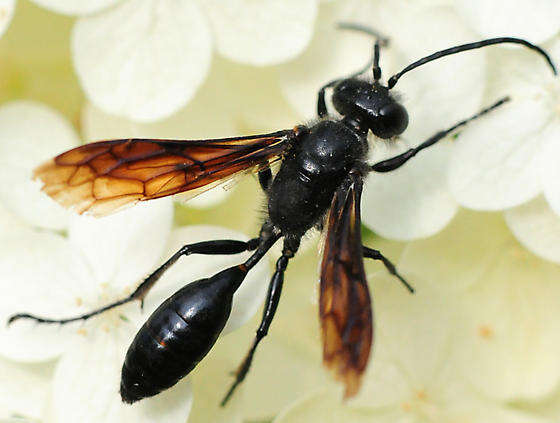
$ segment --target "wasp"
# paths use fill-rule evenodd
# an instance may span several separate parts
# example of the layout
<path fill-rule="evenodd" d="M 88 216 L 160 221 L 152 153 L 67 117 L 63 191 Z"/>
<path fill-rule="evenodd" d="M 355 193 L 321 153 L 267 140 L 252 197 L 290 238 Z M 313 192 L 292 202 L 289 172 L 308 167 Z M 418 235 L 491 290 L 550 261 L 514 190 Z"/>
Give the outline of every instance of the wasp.
<path fill-rule="evenodd" d="M 372 306 L 363 264 L 363 258 L 378 260 L 413 293 L 413 288 L 380 251 L 362 245 L 360 229 L 360 200 L 364 177 L 371 172 L 389 172 L 402 166 L 418 153 L 442 140 L 470 122 L 506 103 L 510 98 L 505 97 L 474 115 L 438 132 L 417 146 L 391 158 L 371 164 L 367 162 L 369 133 L 374 139 L 394 140 L 406 130 L 409 120 L 407 111 L 393 94 L 393 89 L 403 75 L 427 63 L 449 55 L 502 43 L 519 44 L 540 54 L 556 75 L 555 65 L 543 49 L 525 40 L 511 37 L 493 38 L 441 50 L 414 62 L 389 78 L 386 85 L 381 80 L 380 51 L 389 41 L 367 27 L 346 23 L 341 27 L 366 33 L 374 37 L 373 54 L 367 67 L 351 75 L 328 82 L 318 91 L 317 122 L 267 134 L 230 138 L 198 140 L 124 139 L 95 142 L 64 152 L 35 170 L 34 176 L 43 182 L 43 191 L 61 204 L 78 212 L 102 216 L 137 202 L 183 193 L 193 196 L 244 173 L 255 172 L 267 199 L 267 213 L 258 236 L 246 242 L 237 240 L 214 240 L 185 245 L 143 281 L 131 295 L 86 314 L 65 319 L 51 319 L 24 313 L 15 314 L 8 320 L 31 319 L 41 323 L 65 323 L 87 319 L 131 301 L 141 302 L 164 272 L 181 257 L 193 254 L 222 255 L 253 251 L 246 261 L 209 277 L 187 284 L 162 303 L 147 320 L 131 343 L 122 367 L 120 394 L 124 402 L 132 403 L 168 389 L 192 371 L 214 345 L 230 314 L 233 296 L 250 270 L 261 260 L 279 239 L 283 238 L 283 248 L 270 281 L 262 318 L 252 345 L 236 373 L 234 381 L 222 402 L 223 406 L 248 373 L 257 347 L 268 332 L 278 307 L 287 266 L 298 250 L 302 236 L 315 227 L 325 232 L 320 278 L 319 314 L 321 322 L 324 363 L 344 385 L 346 398 L 355 395 L 369 360 L 373 337 Z M 337 113 L 329 112 L 326 101 L 327 90 L 331 90 L 331 103 Z M 274 176 L 270 166 L 280 161 L 278 170 Z M 372 78 L 364 77 L 371 70 Z"/>

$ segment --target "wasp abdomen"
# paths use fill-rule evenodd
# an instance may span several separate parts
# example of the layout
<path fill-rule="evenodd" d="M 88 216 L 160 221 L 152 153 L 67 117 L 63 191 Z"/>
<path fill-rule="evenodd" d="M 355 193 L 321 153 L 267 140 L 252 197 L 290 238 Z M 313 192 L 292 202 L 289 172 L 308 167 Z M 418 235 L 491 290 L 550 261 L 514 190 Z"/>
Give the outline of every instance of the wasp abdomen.
<path fill-rule="evenodd" d="M 246 274 L 246 270 L 239 265 L 225 270 L 210 278 L 197 281 L 187 285 L 174 294 L 158 307 L 139 331 L 128 350 L 122 370 L 120 393 L 124 402 L 132 403 L 146 397 L 152 396 L 174 385 L 191 371 L 213 346 L 229 317 L 234 293 Z"/>

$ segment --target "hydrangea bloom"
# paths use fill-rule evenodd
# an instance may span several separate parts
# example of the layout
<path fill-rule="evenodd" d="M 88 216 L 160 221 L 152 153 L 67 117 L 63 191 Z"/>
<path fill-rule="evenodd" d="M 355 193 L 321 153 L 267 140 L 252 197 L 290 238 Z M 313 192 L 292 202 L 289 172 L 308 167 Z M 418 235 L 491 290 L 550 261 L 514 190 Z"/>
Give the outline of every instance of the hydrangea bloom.
<path fill-rule="evenodd" d="M 40 211 L 48 218 L 57 205 L 39 193 L 37 184 L 30 182 L 30 169 L 59 150 L 61 141 L 66 149 L 77 140 L 68 123 L 59 115 L 44 106 L 29 102 L 15 102 L 0 108 L 0 121 L 5 123 L 0 130 L 0 145 L 4 150 L 6 160 L 13 158 L 1 171 L 3 179 L 13 172 L 20 175 L 10 189 L 3 192 L 0 219 L 2 253 L 0 263 L 4 271 L 0 283 L 4 294 L 0 302 L 0 320 L 4 322 L 11 313 L 28 310 L 39 315 L 62 317 L 80 314 L 127 295 L 151 269 L 184 244 L 214 238 L 247 239 L 243 234 L 217 227 L 187 227 L 171 231 L 173 212 L 171 199 L 155 200 L 103 219 L 65 215 L 40 228 L 36 223 L 41 221 Z M 161 419 L 172 421 L 187 418 L 192 401 L 189 383 L 185 382 L 153 399 L 146 400 L 133 407 L 121 404 L 118 392 L 120 369 L 127 346 L 146 317 L 164 299 L 184 284 L 212 274 L 243 259 L 239 256 L 214 257 L 210 260 L 200 255 L 176 264 L 146 298 L 146 311 L 141 313 L 137 304 L 125 305 L 82 323 L 63 325 L 38 325 L 32 322 L 18 321 L 9 328 L 2 324 L 0 331 L 0 354 L 15 361 L 32 362 L 50 360 L 60 356 L 54 372 L 50 413 L 56 422 L 95 421 L 152 421 L 154 413 Z M 269 275 L 267 264 L 263 260 L 248 276 L 234 298 L 233 310 L 224 332 L 233 330 L 252 316 L 263 299 Z M 28 199 L 19 198 L 20 191 L 25 192 Z M 65 230 L 67 237 L 51 229 Z M 40 131 L 50 136 L 40 138 Z"/>
<path fill-rule="evenodd" d="M 534 406 L 521 408 L 513 404 L 547 399 L 548 410 L 560 404 L 557 389 L 560 373 L 557 359 L 560 346 L 558 308 L 558 270 L 556 266 L 530 255 L 519 246 L 499 215 L 461 212 L 451 225 L 435 237 L 410 243 L 405 249 L 399 267 L 416 286 L 416 294 L 411 296 L 391 277 L 383 273 L 368 274 L 373 295 L 376 324 L 375 348 L 361 391 L 355 399 L 342 403 L 340 388 L 332 382 L 320 365 L 321 357 L 315 302 L 309 292 L 317 288 L 304 283 L 312 277 L 311 270 L 296 273 L 300 279 L 286 294 L 291 307 L 283 308 L 268 342 L 274 345 L 260 354 L 268 356 L 257 361 L 245 388 L 245 418 L 262 419 L 276 414 L 275 423 L 356 421 L 467 422 L 550 423 L 556 419 L 543 417 L 548 413 Z M 223 351 L 218 351 L 222 361 L 235 354 L 243 337 L 236 334 Z M 206 373 L 208 387 L 218 382 Z M 391 243 L 384 243 L 385 249 L 396 248 Z M 298 324 L 298 334 L 294 338 L 293 327 Z M 274 394 L 270 386 L 270 380 L 274 380 Z"/>
<path fill-rule="evenodd" d="M 99 15 L 79 19 L 74 29 L 72 43 L 74 63 L 83 87 L 90 100 L 106 112 L 141 121 L 152 121 L 168 116 L 182 107 L 191 99 L 206 77 L 210 66 L 214 39 L 219 52 L 230 59 L 255 65 L 269 65 L 288 60 L 303 50 L 310 39 L 317 8 L 317 0 L 279 2 L 269 0 L 262 2 L 240 1 L 224 4 L 217 2 L 197 2 L 193 0 L 129 0 Z"/>

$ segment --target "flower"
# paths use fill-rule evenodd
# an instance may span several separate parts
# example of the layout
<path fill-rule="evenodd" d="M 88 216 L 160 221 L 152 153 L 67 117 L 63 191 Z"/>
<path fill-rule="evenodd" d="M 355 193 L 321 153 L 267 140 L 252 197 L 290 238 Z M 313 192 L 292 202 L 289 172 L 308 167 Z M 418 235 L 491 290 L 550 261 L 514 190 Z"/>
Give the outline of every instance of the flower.
<path fill-rule="evenodd" d="M 484 214 L 462 211 L 447 229 L 436 236 L 408 244 L 399 263 L 399 270 L 414 283 L 417 292 L 412 296 L 392 277 L 384 271 L 368 274 L 375 313 L 375 340 L 374 351 L 359 395 L 345 403 L 341 401 L 342 392 L 321 367 L 321 355 L 316 305 L 311 293 L 318 288 L 302 282 L 309 280 L 312 266 L 295 265 L 283 298 L 291 307 L 280 307 L 277 318 L 262 350 L 245 387 L 244 406 L 246 419 L 263 419 L 275 416 L 274 423 L 355 421 L 466 422 L 515 422 L 550 423 L 555 421 L 554 415 L 541 408 L 520 405 L 546 400 L 550 410 L 558 409 L 557 387 L 560 375 L 557 358 L 560 347 L 558 309 L 558 266 L 534 257 L 518 245 L 499 214 Z M 223 344 L 209 364 L 213 366 L 237 353 L 247 339 L 240 330 Z M 396 243 L 378 242 L 375 246 L 387 251 L 399 247 Z M 214 386 L 218 381 L 205 372 L 207 385 Z M 380 264 L 367 264 L 370 271 Z M 274 396 L 269 386 L 274 379 Z"/>
<path fill-rule="evenodd" d="M 187 0 L 129 0 L 96 16 L 80 18 L 73 31 L 72 44 L 74 64 L 82 85 L 89 99 L 104 111 L 139 121 L 154 121 L 170 115 L 185 105 L 193 96 L 205 79 L 209 71 L 214 41 L 219 53 L 231 60 L 256 65 L 269 65 L 291 59 L 302 51 L 310 39 L 317 9 L 317 0 L 293 1 L 280 2 L 269 0 L 263 2 L 239 1 L 227 3 Z"/>
<path fill-rule="evenodd" d="M 9 25 L 13 16 L 14 11 L 15 7 L 15 0 L 0 0 L 0 36 L 5 32 Z"/>
<path fill-rule="evenodd" d="M 542 260 L 523 249 L 511 234 L 500 214 L 484 214 L 465 211 L 444 231 L 432 238 L 413 242 L 406 247 L 399 263 L 399 270 L 413 280 L 424 280 L 441 292 L 448 301 L 454 304 L 458 314 L 449 342 L 450 355 L 449 362 L 458 372 L 457 379 L 464 380 L 485 396 L 501 401 L 534 401 L 551 396 L 560 384 L 560 364 L 557 359 L 560 352 L 560 326 L 559 309 L 560 287 L 558 283 L 560 272 L 558 265 Z"/>
<path fill-rule="evenodd" d="M 33 420 L 40 420 L 46 406 L 52 370 L 52 366 L 43 364 L 39 365 L 29 365 L 18 363 L 3 359 L 0 359 L 0 420 L 18 417 Z"/>
<path fill-rule="evenodd" d="M 560 153 L 558 140 L 560 136 L 560 79 L 552 74 L 541 61 L 531 60 L 526 52 L 503 50 L 491 61 L 490 74 L 489 96 L 501 96 L 507 93 L 512 99 L 510 103 L 461 133 L 452 157 L 448 178 L 451 191 L 458 202 L 467 207 L 483 210 L 505 210 L 507 222 L 513 232 L 526 247 L 536 254 L 558 263 L 560 259 L 557 249 L 560 244 L 560 234 L 554 229 L 560 225 L 560 177 L 555 157 Z M 556 37 L 546 47 L 556 62 L 560 61 L 560 37 Z"/>
<path fill-rule="evenodd" d="M 1 245 L 4 249 L 0 258 L 3 274 L 0 286 L 5 294 L 0 300 L 0 320 L 4 321 L 13 313 L 27 311 L 43 316 L 62 317 L 81 314 L 121 298 L 130 293 L 147 273 L 186 243 L 218 238 L 248 239 L 240 233 L 218 227 L 198 226 L 180 228 L 172 231 L 173 211 L 171 198 L 152 201 L 102 219 L 52 213 L 58 206 L 44 195 L 39 195 L 39 186 L 29 181 L 30 169 L 63 145 L 72 145 L 77 140 L 69 124 L 59 115 L 45 106 L 31 102 L 14 102 L 0 108 L 0 144 L 7 162 L 0 172 L 3 178 L 18 176 L 11 188 L 2 192 L 0 210 Z M 121 403 L 118 393 L 120 371 L 126 350 L 134 335 L 148 315 L 166 298 L 184 284 L 206 277 L 242 260 L 240 256 L 208 257 L 196 256 L 178 263 L 170 269 L 146 299 L 145 313 L 141 313 L 137 304 L 127 304 L 80 323 L 64 325 L 40 325 L 27 321 L 17 321 L 8 329 L 3 324 L 0 330 L 0 355 L 15 361 L 33 363 L 59 358 L 54 371 L 52 386 L 51 418 L 58 422 L 93 421 L 121 421 L 128 418 L 138 421 L 152 421 L 155 412 L 161 420 L 187 419 L 191 405 L 190 385 L 187 380 L 158 396 L 131 407 Z M 235 295 L 232 313 L 223 333 L 228 333 L 250 318 L 264 297 L 269 274 L 266 262 L 262 261 L 251 272 Z M 39 226 L 38 210 L 44 214 L 46 224 Z M 21 198 L 21 192 L 26 192 L 27 198 Z"/>

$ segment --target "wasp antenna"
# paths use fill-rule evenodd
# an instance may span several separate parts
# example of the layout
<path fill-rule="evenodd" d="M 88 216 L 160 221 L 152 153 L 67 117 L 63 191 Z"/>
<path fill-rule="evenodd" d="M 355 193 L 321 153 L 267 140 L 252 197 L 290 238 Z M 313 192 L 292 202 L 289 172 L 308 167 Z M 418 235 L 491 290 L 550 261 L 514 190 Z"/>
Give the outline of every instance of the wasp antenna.
<path fill-rule="evenodd" d="M 480 48 L 492 45 L 506 43 L 520 44 L 530 49 L 535 51 L 544 57 L 554 74 L 557 75 L 557 70 L 555 65 L 550 56 L 540 47 L 531 43 L 526 40 L 512 37 L 499 37 L 461 45 L 436 52 L 417 61 L 409 65 L 399 72 L 391 77 L 388 82 L 388 88 L 390 89 L 394 87 L 399 79 L 406 73 L 416 68 L 434 60 L 450 55 L 461 52 Z"/>
<path fill-rule="evenodd" d="M 389 38 L 385 36 L 379 32 L 367 26 L 355 23 L 349 22 L 337 22 L 337 29 L 350 30 L 363 33 L 371 36 L 380 41 L 380 46 L 384 47 L 389 44 Z"/>
<path fill-rule="evenodd" d="M 380 80 L 382 74 L 381 69 L 379 65 L 380 55 L 380 47 L 388 46 L 389 42 L 389 39 L 378 32 L 369 27 L 360 24 L 345 22 L 340 22 L 337 24 L 337 28 L 341 29 L 357 31 L 371 36 L 375 38 L 374 50 L 373 57 L 371 61 L 373 66 L 372 67 L 373 77 L 375 81 Z M 369 64 L 368 67 L 361 73 L 365 72 L 369 68 Z"/>

